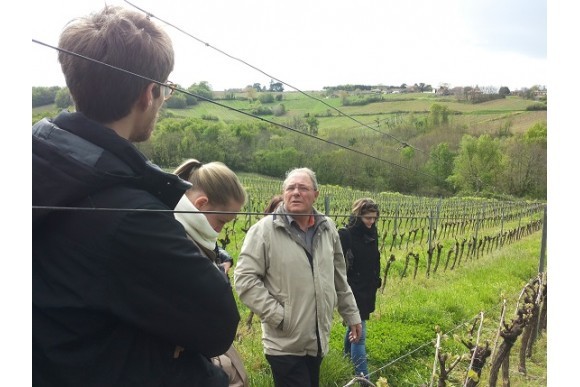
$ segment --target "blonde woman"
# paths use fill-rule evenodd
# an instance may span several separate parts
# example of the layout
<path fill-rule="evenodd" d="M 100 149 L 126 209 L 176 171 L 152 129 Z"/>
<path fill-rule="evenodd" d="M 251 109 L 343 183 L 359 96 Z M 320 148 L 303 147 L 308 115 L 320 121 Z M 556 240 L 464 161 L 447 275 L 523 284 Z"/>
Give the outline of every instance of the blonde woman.
<path fill-rule="evenodd" d="M 175 208 L 175 217 L 183 226 L 188 236 L 201 251 L 216 264 L 216 269 L 221 270 L 227 277 L 227 272 L 220 268 L 221 263 L 220 257 L 226 251 L 220 251 L 217 246 L 217 238 L 225 224 L 233 220 L 246 202 L 246 193 L 236 174 L 221 162 L 212 162 L 204 164 L 195 159 L 189 159 L 180 165 L 174 172 L 179 177 L 190 182 L 193 186 L 187 190 Z M 247 387 L 248 383 L 246 373 L 240 357 L 233 346 L 224 354 L 211 360 L 228 374 L 230 387 Z M 183 348 L 177 347 L 174 355 L 178 357 Z"/>

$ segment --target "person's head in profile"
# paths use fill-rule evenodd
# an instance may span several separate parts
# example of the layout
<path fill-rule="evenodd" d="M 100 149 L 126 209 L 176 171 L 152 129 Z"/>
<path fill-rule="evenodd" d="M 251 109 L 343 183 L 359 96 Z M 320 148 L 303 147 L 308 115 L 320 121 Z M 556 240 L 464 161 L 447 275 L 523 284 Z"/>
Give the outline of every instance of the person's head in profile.
<path fill-rule="evenodd" d="M 224 164 L 216 161 L 204 164 L 195 159 L 188 159 L 179 166 L 174 172 L 178 177 L 189 182 L 193 185 L 185 194 L 193 206 L 204 215 L 214 231 L 219 233 L 225 225 L 233 220 L 244 205 L 246 200 L 246 193 L 236 174 L 228 167 Z M 192 214 L 176 214 L 176 217 L 189 216 Z"/>
<path fill-rule="evenodd" d="M 58 58 L 76 110 L 88 118 L 111 128 L 121 136 L 132 142 L 141 142 L 149 139 L 156 123 L 159 110 L 163 104 L 171 95 L 174 89 L 167 80 L 174 67 L 174 50 L 169 35 L 151 20 L 148 15 L 116 6 L 105 6 L 101 11 L 72 20 L 65 28 L 61 34 L 58 45 L 63 51 L 59 51 Z M 150 81 L 158 80 L 161 84 Z"/>

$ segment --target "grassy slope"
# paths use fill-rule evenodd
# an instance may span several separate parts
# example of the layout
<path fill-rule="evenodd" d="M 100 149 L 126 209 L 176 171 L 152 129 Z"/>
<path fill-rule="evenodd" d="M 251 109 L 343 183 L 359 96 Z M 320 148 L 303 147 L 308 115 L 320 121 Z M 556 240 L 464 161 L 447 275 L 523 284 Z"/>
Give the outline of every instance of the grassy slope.
<path fill-rule="evenodd" d="M 535 102 L 510 95 L 505 99 L 476 104 L 458 103 L 454 97 L 438 97 L 433 94 L 393 94 L 384 96 L 384 102 L 374 103 L 363 106 L 342 106 L 340 98 L 325 98 L 321 92 L 308 92 L 308 94 L 323 101 L 319 102 L 298 92 L 284 92 L 284 100 L 267 105 L 273 107 L 280 103 L 285 105 L 287 112 L 283 117 L 266 116 L 262 117 L 275 122 L 286 123 L 295 116 L 303 118 L 305 114 L 318 115 L 321 134 L 337 129 L 349 129 L 361 127 L 360 123 L 375 127 L 377 119 L 382 122 L 402 113 L 427 114 L 434 103 L 442 104 L 455 114 L 450 117 L 453 124 L 465 125 L 475 133 L 496 131 L 501 127 L 509 126 L 512 132 L 517 133 L 525 131 L 536 122 L 547 121 L 547 111 L 525 111 L 526 107 L 535 104 Z M 254 118 L 208 102 L 202 102 L 189 109 L 172 110 L 175 115 L 186 117 L 201 117 L 205 115 L 216 116 L 226 122 L 254 120 Z M 248 113 L 255 103 L 238 100 L 232 101 L 218 100 L 219 103 Z M 31 109 L 33 114 L 56 110 L 54 104 Z M 332 113 L 331 117 L 323 117 L 328 112 Z M 344 116 L 350 115 L 356 120 Z M 343 115 L 332 108 L 338 109 Z M 385 130 L 382 126 L 379 130 Z"/>
<path fill-rule="evenodd" d="M 467 354 L 466 348 L 453 338 L 455 334 L 465 338 L 471 324 L 461 325 L 483 312 L 484 322 L 480 342 L 489 341 L 493 349 L 503 298 L 507 301 L 506 321 L 509 321 L 515 310 L 518 296 L 525 284 L 537 274 L 541 233 L 537 232 L 532 235 L 485 256 L 466 262 L 458 269 L 444 273 L 439 272 L 430 278 L 400 279 L 397 273 L 391 271 L 384 294 L 379 293 L 376 310 L 369 321 L 367 343 L 371 380 L 376 381 L 381 376 L 386 377 L 391 386 L 418 386 L 430 380 L 434 353 L 433 342 L 436 338 L 435 327 L 439 326 L 443 332 L 450 333 L 443 338 L 441 351 L 456 355 Z M 236 346 L 244 358 L 253 386 L 258 387 L 271 385 L 271 376 L 261 350 L 259 323 L 255 317 L 249 329 L 245 324 L 249 311 L 241 305 L 242 321 Z M 527 360 L 527 377 L 517 373 L 519 339 L 511 353 L 510 379 L 512 387 L 534 386 L 546 386 L 547 371 L 546 332 L 536 343 L 532 358 Z M 331 351 L 324 361 L 321 378 L 321 386 L 344 386 L 351 379 L 351 367 L 341 356 L 344 329 L 337 314 L 331 335 Z M 450 379 L 451 385 L 461 385 L 469 360 L 465 360 L 457 366 Z M 482 385 L 486 385 L 492 359 L 488 359 L 482 374 Z"/>
<path fill-rule="evenodd" d="M 474 135 L 485 133 L 496 133 L 501 129 L 509 128 L 512 133 L 523 133 L 537 122 L 547 122 L 547 111 L 526 111 L 526 108 L 536 102 L 512 96 L 503 99 L 477 104 L 460 103 L 453 97 L 439 97 L 433 94 L 393 94 L 384 96 L 384 101 L 361 106 L 342 106 L 341 98 L 325 98 L 321 92 L 308 92 L 309 95 L 322 101 L 318 101 L 298 92 L 285 92 L 283 101 L 266 105 L 272 108 L 280 103 L 285 105 L 286 114 L 280 117 L 261 116 L 265 119 L 278 123 L 291 125 L 294 117 L 304 119 L 305 115 L 316 116 L 319 122 L 319 134 L 323 137 L 329 137 L 333 131 L 360 129 L 374 135 L 377 131 L 388 132 L 387 122 L 405 114 L 426 115 L 434 103 L 446 106 L 451 113 L 450 125 L 465 127 Z M 216 116 L 226 122 L 242 121 L 256 119 L 208 102 L 202 102 L 190 109 L 172 111 L 178 116 L 199 117 L 206 115 Z M 219 103 L 248 113 L 257 102 L 243 101 L 226 101 L 220 100 Z M 374 133 L 367 127 L 375 128 Z M 378 119 L 380 126 L 376 127 Z"/>

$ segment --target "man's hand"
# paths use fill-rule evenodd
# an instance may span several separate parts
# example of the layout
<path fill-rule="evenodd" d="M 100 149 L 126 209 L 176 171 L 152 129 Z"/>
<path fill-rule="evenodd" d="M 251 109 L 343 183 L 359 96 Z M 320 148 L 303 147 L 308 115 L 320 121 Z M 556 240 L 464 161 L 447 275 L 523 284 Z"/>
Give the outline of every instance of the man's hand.
<path fill-rule="evenodd" d="M 350 326 L 349 341 L 352 343 L 358 343 L 362 334 L 362 324 L 360 323 L 358 324 L 352 325 Z"/>

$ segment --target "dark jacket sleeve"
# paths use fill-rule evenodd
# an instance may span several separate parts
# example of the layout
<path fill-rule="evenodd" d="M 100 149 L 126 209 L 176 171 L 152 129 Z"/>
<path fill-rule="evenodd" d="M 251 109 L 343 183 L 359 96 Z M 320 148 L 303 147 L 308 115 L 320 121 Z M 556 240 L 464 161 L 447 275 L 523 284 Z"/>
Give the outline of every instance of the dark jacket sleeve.
<path fill-rule="evenodd" d="M 226 250 L 221 248 L 222 247 L 217 247 L 217 255 L 219 263 L 221 263 L 230 262 L 233 266 L 233 259 Z"/>
<path fill-rule="evenodd" d="M 343 255 L 347 254 L 346 253 L 346 251 L 350 246 L 350 235 L 348 229 L 344 228 L 340 228 L 338 231 L 340 239 L 341 245 L 343 251 Z"/>
<path fill-rule="evenodd" d="M 109 261 L 110 272 L 114 273 L 107 290 L 113 312 L 129 323 L 137 325 L 144 330 L 158 335 L 185 348 L 197 351 L 207 356 L 215 356 L 225 353 L 233 341 L 240 317 L 231 287 L 224 276 L 209 259 L 200 253 L 198 249 L 186 236 L 181 224 L 175 220 L 171 213 L 131 212 L 122 218 L 115 231 L 112 249 L 118 253 Z"/>

